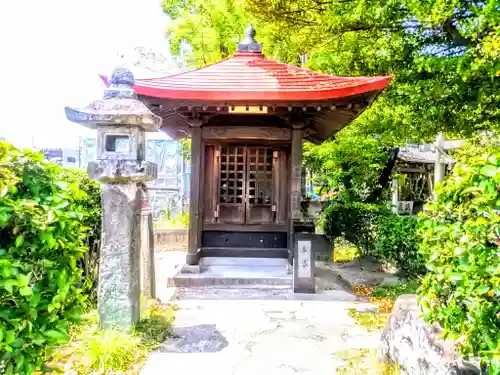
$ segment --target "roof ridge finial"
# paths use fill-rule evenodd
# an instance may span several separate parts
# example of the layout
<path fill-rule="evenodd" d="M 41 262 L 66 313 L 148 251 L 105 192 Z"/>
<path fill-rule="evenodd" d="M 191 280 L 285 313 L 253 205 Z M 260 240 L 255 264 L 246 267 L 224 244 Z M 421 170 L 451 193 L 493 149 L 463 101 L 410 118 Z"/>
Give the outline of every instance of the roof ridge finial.
<path fill-rule="evenodd" d="M 256 32 L 256 31 L 252 25 L 253 24 L 249 24 L 244 33 L 245 37 L 244 38 L 238 45 L 237 52 L 250 52 L 261 53 L 262 47 L 261 49 L 261 44 L 259 43 L 255 40 Z"/>
<path fill-rule="evenodd" d="M 251 22 L 245 30 L 245 37 L 244 41 L 249 41 L 253 43 L 256 43 L 255 37 L 256 35 L 256 31 L 252 25 Z"/>

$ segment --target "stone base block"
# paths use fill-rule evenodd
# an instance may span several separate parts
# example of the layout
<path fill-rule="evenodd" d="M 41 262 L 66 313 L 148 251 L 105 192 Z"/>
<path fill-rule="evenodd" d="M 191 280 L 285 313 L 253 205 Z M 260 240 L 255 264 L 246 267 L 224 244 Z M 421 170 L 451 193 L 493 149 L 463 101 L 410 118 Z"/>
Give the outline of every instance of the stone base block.
<path fill-rule="evenodd" d="M 200 266 L 198 265 L 192 265 L 184 264 L 181 269 L 181 273 L 184 274 L 199 274 L 200 272 Z"/>
<path fill-rule="evenodd" d="M 188 252 L 186 255 L 186 262 L 188 265 L 192 265 L 194 266 L 199 264 L 200 256 L 200 252 L 199 250 L 196 252 Z"/>

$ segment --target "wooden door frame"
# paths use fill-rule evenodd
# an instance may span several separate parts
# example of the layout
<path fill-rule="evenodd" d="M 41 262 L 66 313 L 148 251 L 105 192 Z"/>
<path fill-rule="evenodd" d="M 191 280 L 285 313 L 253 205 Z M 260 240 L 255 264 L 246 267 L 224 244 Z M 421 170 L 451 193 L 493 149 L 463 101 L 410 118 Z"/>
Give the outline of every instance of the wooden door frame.
<path fill-rule="evenodd" d="M 291 144 L 287 141 L 270 141 L 239 139 L 227 139 L 222 140 L 209 140 L 205 141 L 203 152 L 207 155 L 205 160 L 209 161 L 208 153 L 209 148 L 212 148 L 213 156 L 212 165 L 207 165 L 203 172 L 205 173 L 205 182 L 209 177 L 213 178 L 209 186 L 213 186 L 211 198 L 205 195 L 204 200 L 208 199 L 211 201 L 208 205 L 212 209 L 216 209 L 220 203 L 220 176 L 221 170 L 220 151 L 222 146 L 235 146 L 239 145 L 245 148 L 244 153 L 245 157 L 244 166 L 244 195 L 245 199 L 244 206 L 245 213 L 244 215 L 245 223 L 241 224 L 218 223 L 218 218 L 213 221 L 213 214 L 208 212 L 203 212 L 203 230 L 245 231 L 248 232 L 285 232 L 289 231 L 288 218 L 290 214 L 290 208 L 288 203 L 289 197 L 281 197 L 280 202 L 272 202 L 277 205 L 276 220 L 280 212 L 283 215 L 285 220 L 281 223 L 255 224 L 248 224 L 247 221 L 249 202 L 248 201 L 248 188 L 246 185 L 248 171 L 247 156 L 248 158 L 247 149 L 250 147 L 256 147 L 269 148 L 283 152 L 284 162 L 276 163 L 275 159 L 273 154 L 273 200 L 280 196 L 282 190 L 280 187 L 276 192 L 275 178 L 280 178 L 275 175 L 274 170 L 275 164 L 290 165 Z M 286 180 L 289 181 L 290 177 L 290 171 L 286 170 Z M 284 214 L 279 211 L 285 210 Z"/>

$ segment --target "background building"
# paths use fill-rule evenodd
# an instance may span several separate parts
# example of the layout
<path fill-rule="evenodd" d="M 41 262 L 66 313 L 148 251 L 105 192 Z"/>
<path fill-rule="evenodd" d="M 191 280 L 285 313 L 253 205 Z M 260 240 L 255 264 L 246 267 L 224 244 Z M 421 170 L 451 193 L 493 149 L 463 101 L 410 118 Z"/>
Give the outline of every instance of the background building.
<path fill-rule="evenodd" d="M 45 159 L 62 166 L 68 168 L 80 168 L 79 163 L 78 150 L 73 148 L 44 148 L 39 151 L 45 154 Z"/>
<path fill-rule="evenodd" d="M 190 174 L 189 165 L 181 156 L 181 144 L 177 141 L 162 139 L 148 139 L 147 144 L 146 159 L 158 165 L 158 178 L 148 184 L 150 195 L 150 204 L 155 218 L 165 215 L 169 215 L 172 217 L 177 217 L 188 209 L 189 189 Z M 81 156 L 77 161 L 81 168 L 86 168 L 88 162 L 96 159 L 96 138 L 82 138 L 76 154 Z"/>

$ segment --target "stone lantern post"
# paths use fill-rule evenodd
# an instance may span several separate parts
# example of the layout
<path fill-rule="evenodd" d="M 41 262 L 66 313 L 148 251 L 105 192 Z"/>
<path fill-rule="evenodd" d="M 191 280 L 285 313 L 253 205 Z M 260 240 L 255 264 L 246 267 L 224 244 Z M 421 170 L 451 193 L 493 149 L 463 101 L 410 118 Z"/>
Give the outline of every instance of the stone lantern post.
<path fill-rule="evenodd" d="M 66 115 L 69 120 L 97 130 L 97 160 L 88 164 L 88 173 L 90 177 L 101 182 L 102 224 L 98 295 L 98 308 L 100 323 L 105 328 L 117 328 L 127 330 L 140 319 L 140 291 L 141 281 L 140 228 L 141 202 L 144 194 L 143 183 L 157 178 L 157 166 L 145 160 L 146 145 L 145 132 L 154 132 L 159 130 L 162 119 L 154 114 L 139 100 L 133 88 L 134 78 L 131 72 L 124 68 L 119 68 L 114 71 L 110 80 L 110 87 L 105 90 L 103 99 L 94 101 L 87 108 L 79 109 L 65 107 Z"/>

